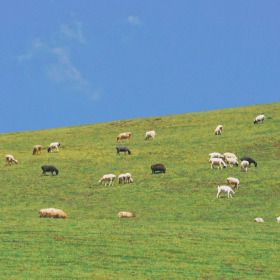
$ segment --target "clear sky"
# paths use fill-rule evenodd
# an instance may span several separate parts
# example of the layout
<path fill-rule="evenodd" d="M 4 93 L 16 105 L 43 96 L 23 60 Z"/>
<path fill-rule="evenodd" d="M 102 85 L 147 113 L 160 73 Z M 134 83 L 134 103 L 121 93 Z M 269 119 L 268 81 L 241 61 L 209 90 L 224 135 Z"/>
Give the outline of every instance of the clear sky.
<path fill-rule="evenodd" d="M 1 118 L 0 133 L 7 132 L 42 129 L 144 117 L 176 114 L 274 102 L 279 102 L 280 46 L 280 1 L 240 0 L 231 1 L 219 0 L 151 0 L 104 0 L 100 1 L 84 0 L 2 0 L 0 6 L 1 66 L 0 70 Z"/>

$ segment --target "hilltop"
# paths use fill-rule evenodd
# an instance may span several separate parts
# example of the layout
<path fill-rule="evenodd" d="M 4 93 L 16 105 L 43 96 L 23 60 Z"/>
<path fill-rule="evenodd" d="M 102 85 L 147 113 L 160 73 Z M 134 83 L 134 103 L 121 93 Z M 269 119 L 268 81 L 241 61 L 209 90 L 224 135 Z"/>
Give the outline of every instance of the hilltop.
<path fill-rule="evenodd" d="M 280 179 L 280 137 L 279 133 L 280 117 L 280 103 L 267 104 L 196 113 L 157 117 L 35 131 L 0 134 L 1 174 L 0 202 L 1 212 L 1 276 L 8 279 L 69 279 L 73 278 L 100 279 L 261 279 L 278 279 L 279 241 L 279 225 L 275 218 L 280 215 Z M 258 163 L 258 167 L 251 166 L 247 173 L 241 172 L 239 167 L 211 170 L 208 155 L 212 152 L 233 152 L 239 159 L 244 156 L 252 156 Z M 134 184 L 118 185 L 115 179 L 114 186 L 106 187 L 97 183 L 104 174 L 112 173 L 117 175 L 127 172 L 132 174 Z M 240 179 L 240 187 L 231 200 L 224 194 L 222 199 L 216 199 L 217 185 L 225 185 L 227 176 Z M 62 209 L 70 219 L 40 219 L 38 210 L 51 207 Z M 59 152 L 48 153 L 45 148 L 40 156 L 32 156 L 33 145 L 39 144 L 46 148 L 55 140 L 61 143 Z M 59 176 L 41 176 L 43 164 L 52 164 L 59 169 Z M 131 142 L 116 143 L 117 134 L 127 131 L 132 133 Z M 150 165 L 161 162 L 166 168 L 166 174 L 152 174 Z M 136 213 L 136 219 L 117 219 L 117 215 L 121 210 Z M 120 145 L 125 145 L 132 151 L 131 155 L 116 155 L 116 147 Z M 5 157 L 9 153 L 19 160 L 19 165 L 5 166 Z M 145 141 L 145 131 L 156 130 L 156 140 Z M 253 119 L 263 112 L 266 117 L 263 123 L 254 125 Z M 213 132 L 218 124 L 224 125 L 222 136 L 215 136 Z M 255 217 L 262 217 L 266 223 L 253 223 Z"/>

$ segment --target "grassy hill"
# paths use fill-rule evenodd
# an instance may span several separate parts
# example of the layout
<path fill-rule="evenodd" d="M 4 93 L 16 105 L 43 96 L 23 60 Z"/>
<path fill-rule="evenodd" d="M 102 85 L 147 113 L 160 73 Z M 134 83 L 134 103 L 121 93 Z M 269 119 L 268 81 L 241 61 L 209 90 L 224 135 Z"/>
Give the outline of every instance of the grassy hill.
<path fill-rule="evenodd" d="M 46 130 L 4 134 L 0 135 L 1 176 L 0 199 L 1 212 L 0 221 L 0 251 L 1 279 L 279 279 L 280 237 L 280 227 L 275 218 L 280 215 L 280 149 L 280 103 L 196 113 L 130 120 Z M 247 173 L 241 172 L 240 167 L 210 170 L 209 156 L 211 152 L 233 152 L 239 157 L 251 155 L 258 163 L 258 167 L 251 166 Z M 116 179 L 114 186 L 106 187 L 97 183 L 104 174 L 112 173 L 117 175 L 127 172 L 132 174 L 134 184 L 118 185 Z M 240 179 L 240 186 L 231 200 L 224 193 L 221 199 L 216 199 L 217 185 L 226 185 L 226 178 L 231 176 Z M 131 143 L 123 142 L 131 150 L 132 155 L 116 155 L 116 136 L 125 131 L 132 131 Z M 70 219 L 39 219 L 39 208 L 62 208 Z M 32 156 L 32 147 L 37 144 L 47 147 L 53 141 L 59 141 L 61 145 L 59 153 L 43 150 L 42 155 Z M 41 176 L 43 164 L 54 164 L 60 171 L 59 176 Z M 152 174 L 150 166 L 156 163 L 163 163 L 168 171 L 164 174 Z M 120 219 L 116 217 L 119 211 L 130 211 L 136 214 L 136 219 Z M 5 166 L 5 154 L 11 154 L 20 161 L 18 165 Z M 156 130 L 156 140 L 144 141 L 145 131 Z M 266 117 L 264 123 L 253 125 L 254 118 L 263 112 Z M 224 126 L 223 134 L 215 137 L 214 130 L 219 123 Z M 255 217 L 262 217 L 266 223 L 253 223 Z"/>

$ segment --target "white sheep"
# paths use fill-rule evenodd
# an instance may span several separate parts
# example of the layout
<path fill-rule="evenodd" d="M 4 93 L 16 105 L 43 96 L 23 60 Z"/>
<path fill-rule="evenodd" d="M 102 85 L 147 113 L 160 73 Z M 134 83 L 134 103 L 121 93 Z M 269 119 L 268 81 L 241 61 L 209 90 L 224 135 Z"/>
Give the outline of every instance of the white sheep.
<path fill-rule="evenodd" d="M 218 125 L 216 129 L 215 130 L 215 135 L 221 135 L 222 133 L 223 126 L 222 125 Z"/>
<path fill-rule="evenodd" d="M 280 222 L 280 216 L 276 218 L 277 222 Z"/>
<path fill-rule="evenodd" d="M 217 198 L 219 198 L 221 193 L 224 193 L 222 192 L 228 193 L 228 199 L 230 195 L 231 199 L 232 197 L 231 193 L 234 194 L 236 193 L 228 186 L 218 186 L 218 189 Z"/>
<path fill-rule="evenodd" d="M 255 217 L 254 222 L 263 222 L 265 221 L 261 218 L 256 218 Z"/>
<path fill-rule="evenodd" d="M 131 174 L 129 173 L 125 173 L 127 174 L 120 174 L 118 178 L 118 182 L 119 184 L 123 183 L 121 184 L 129 183 L 133 183 L 133 179 L 131 178 Z"/>
<path fill-rule="evenodd" d="M 13 163 L 11 162 L 16 162 L 14 163 L 18 164 L 18 160 L 14 159 L 15 158 L 11 155 L 6 155 L 6 165 L 9 165 Z"/>
<path fill-rule="evenodd" d="M 227 178 L 228 187 L 229 186 L 232 184 L 233 185 L 235 186 L 233 187 L 238 189 L 239 185 L 239 180 L 235 178 L 231 177 Z"/>
<path fill-rule="evenodd" d="M 237 161 L 238 159 L 235 154 L 231 153 L 225 153 L 222 155 L 226 158 L 235 158 Z"/>
<path fill-rule="evenodd" d="M 234 158 L 225 158 L 225 162 L 228 164 L 229 164 L 230 167 L 233 167 L 234 165 L 238 166 L 238 160 Z"/>
<path fill-rule="evenodd" d="M 211 153 L 209 154 L 210 158 L 222 158 L 223 160 L 224 156 L 219 153 L 215 152 L 213 153 Z"/>
<path fill-rule="evenodd" d="M 223 169 L 221 168 L 226 168 L 227 166 L 223 160 L 219 158 L 210 158 L 209 163 L 211 163 L 211 168 L 212 170 L 214 165 L 218 165 L 218 170 L 219 168 Z"/>
<path fill-rule="evenodd" d="M 249 166 L 250 165 L 248 161 L 242 161 L 241 164 L 241 171 L 247 172 L 247 170 Z"/>
<path fill-rule="evenodd" d="M 126 178 L 126 182 L 129 183 L 133 183 L 133 180 L 130 173 L 127 173 L 125 174 Z"/>
<path fill-rule="evenodd" d="M 119 212 L 117 216 L 117 217 L 122 218 L 128 218 L 135 217 L 135 214 L 130 212 Z"/>
<path fill-rule="evenodd" d="M 150 132 L 146 132 L 145 139 L 145 140 L 149 140 L 149 138 L 153 138 L 154 141 L 155 137 L 155 133 L 156 135 L 155 131 L 148 131 Z"/>
<path fill-rule="evenodd" d="M 105 181 L 104 186 L 107 186 L 107 183 L 105 182 L 110 181 L 109 186 L 112 185 L 113 187 L 113 182 L 116 177 L 114 174 L 106 174 L 108 175 L 104 175 L 99 181 L 99 185 L 100 184 L 104 181 L 104 183 Z"/>
<path fill-rule="evenodd" d="M 263 121 L 265 117 L 262 113 L 261 115 L 257 116 L 254 121 L 254 124 L 261 122 L 263 122 Z"/>
<path fill-rule="evenodd" d="M 48 153 L 51 152 L 52 154 L 52 149 L 55 149 L 56 147 L 58 153 L 59 151 L 58 146 L 59 148 L 60 144 L 59 142 L 53 142 L 55 143 L 51 143 L 48 149 Z"/>

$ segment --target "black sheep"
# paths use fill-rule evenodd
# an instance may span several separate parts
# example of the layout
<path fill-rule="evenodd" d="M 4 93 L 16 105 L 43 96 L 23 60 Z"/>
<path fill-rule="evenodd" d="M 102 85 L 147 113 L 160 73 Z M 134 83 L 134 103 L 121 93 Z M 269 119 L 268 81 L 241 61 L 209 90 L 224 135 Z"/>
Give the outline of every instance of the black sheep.
<path fill-rule="evenodd" d="M 119 152 L 125 152 L 125 155 L 127 151 L 130 156 L 131 152 L 130 151 L 127 147 L 123 146 L 118 146 L 120 147 L 116 147 L 117 151 L 117 154 L 119 154 Z"/>
<path fill-rule="evenodd" d="M 43 174 L 41 175 L 45 174 L 46 176 L 46 172 L 51 172 L 53 176 L 53 172 L 56 172 L 56 175 L 58 175 L 59 171 L 57 168 L 52 165 L 45 165 L 40 168 L 43 170 Z"/>
<path fill-rule="evenodd" d="M 151 166 L 152 172 L 153 173 L 155 173 L 155 171 L 165 172 L 164 173 L 166 172 L 166 169 L 163 164 L 156 164 Z"/>
<path fill-rule="evenodd" d="M 241 161 L 248 161 L 250 166 L 251 162 L 252 163 L 256 166 L 254 167 L 257 167 L 257 162 L 252 159 L 253 158 L 247 157 L 243 157 L 242 156 Z"/>

